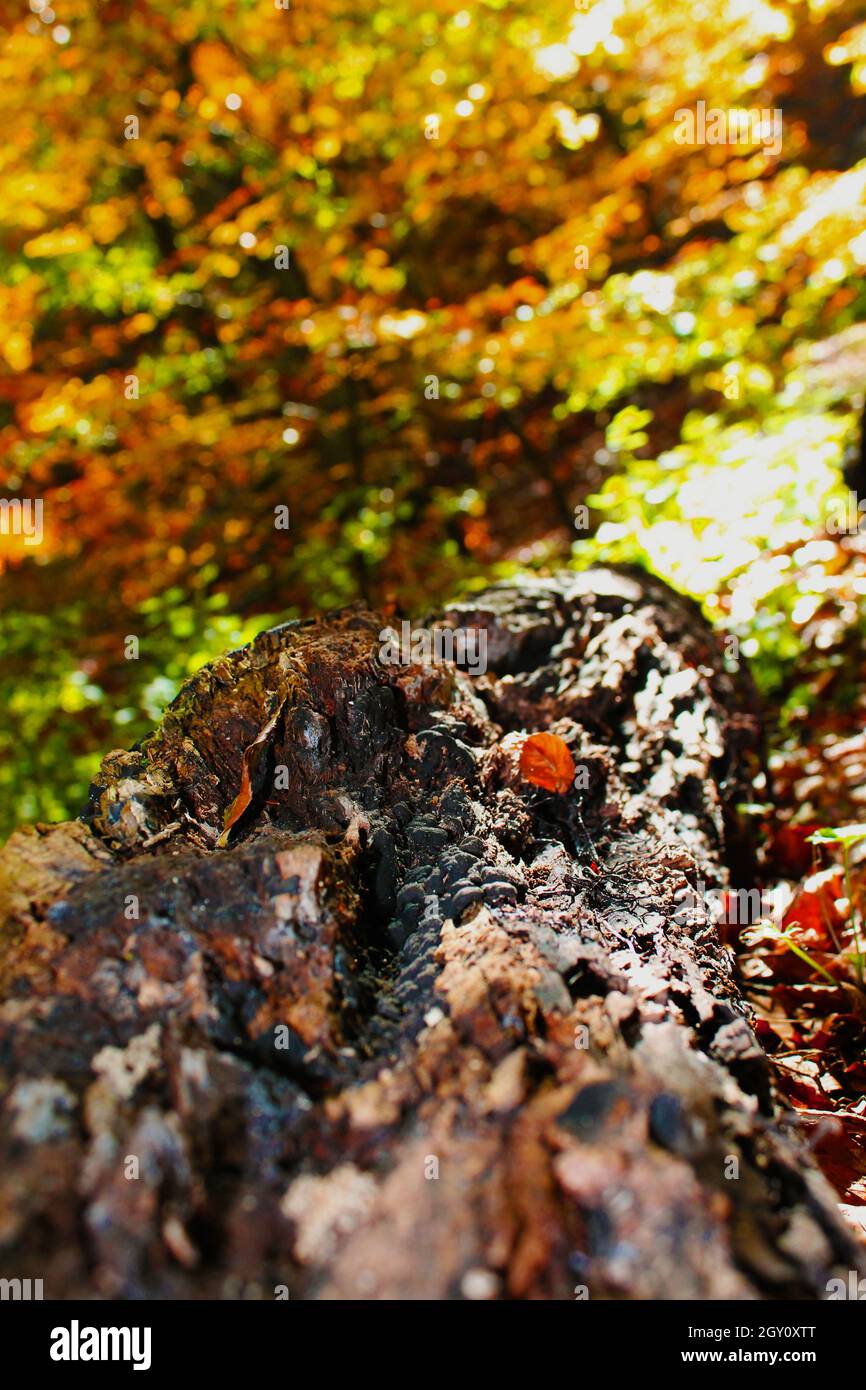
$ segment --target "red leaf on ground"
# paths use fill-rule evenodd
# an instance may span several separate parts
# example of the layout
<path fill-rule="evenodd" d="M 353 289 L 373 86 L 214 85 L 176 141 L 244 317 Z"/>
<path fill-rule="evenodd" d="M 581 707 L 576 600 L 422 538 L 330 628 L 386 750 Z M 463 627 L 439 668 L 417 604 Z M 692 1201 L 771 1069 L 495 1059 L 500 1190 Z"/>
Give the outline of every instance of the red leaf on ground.
<path fill-rule="evenodd" d="M 815 822 L 794 825 L 790 824 L 779 827 L 773 836 L 772 847 L 774 859 L 781 873 L 790 878 L 799 878 L 808 874 L 813 863 L 815 853 L 814 849 L 808 842 L 808 837 L 821 827 Z"/>
<path fill-rule="evenodd" d="M 774 1052 L 781 1044 L 781 1040 L 779 1036 L 771 1026 L 767 1019 L 763 1018 L 758 1018 L 755 1025 L 755 1031 L 758 1038 L 765 1050 L 769 1053 Z"/>
<path fill-rule="evenodd" d="M 529 782 L 558 794 L 563 794 L 571 788 L 575 772 L 574 762 L 570 750 L 562 738 L 551 733 L 538 733 L 528 737 L 521 752 L 519 767 L 522 774 Z"/>
<path fill-rule="evenodd" d="M 843 1200 L 856 1206 L 866 1203 L 863 1186 L 866 1175 L 866 1120 L 848 1112 L 831 1112 L 816 1110 L 798 1111 L 799 1124 L 825 1175 Z"/>
<path fill-rule="evenodd" d="M 844 1076 L 849 1089 L 853 1091 L 858 1091 L 861 1093 L 866 1093 L 866 1066 L 861 1062 L 856 1062 L 844 1069 Z"/>
<path fill-rule="evenodd" d="M 783 1092 L 794 1104 L 818 1110 L 826 1109 L 827 1097 L 820 1089 L 808 1080 L 786 1071 L 778 1074 L 779 1085 Z"/>
<path fill-rule="evenodd" d="M 845 920 L 835 905 L 843 890 L 841 872 L 834 868 L 811 875 L 800 885 L 785 913 L 782 925 L 786 929 L 797 923 L 798 937 L 806 933 L 815 933 L 811 940 L 804 939 L 802 944 L 811 950 L 834 948 L 833 932 L 839 933 L 843 928 Z"/>

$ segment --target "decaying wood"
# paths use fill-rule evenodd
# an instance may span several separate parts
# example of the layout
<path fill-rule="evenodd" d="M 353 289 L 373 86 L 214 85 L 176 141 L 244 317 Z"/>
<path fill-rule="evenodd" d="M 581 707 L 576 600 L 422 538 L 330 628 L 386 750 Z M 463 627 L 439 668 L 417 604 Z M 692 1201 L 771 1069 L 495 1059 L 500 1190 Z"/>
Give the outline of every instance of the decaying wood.
<path fill-rule="evenodd" d="M 445 614 L 444 621 L 486 630 L 489 673 L 472 678 L 449 667 L 382 664 L 379 618 L 355 611 L 270 631 L 196 675 L 140 749 L 108 755 L 82 821 L 17 832 L 0 858 L 0 1060 L 6 1089 L 0 1122 L 0 1270 L 5 1277 L 43 1277 L 46 1297 L 395 1298 L 694 1298 L 817 1297 L 861 1261 L 805 1144 L 779 1121 L 768 1062 L 752 1031 L 725 951 L 703 909 L 677 910 L 689 883 L 720 887 L 750 868 L 736 813 L 759 766 L 757 721 L 746 678 L 729 672 L 694 606 L 637 572 L 598 570 L 494 588 Z M 589 777 L 586 792 L 548 797 L 519 775 L 522 735 L 545 729 L 562 736 Z"/>

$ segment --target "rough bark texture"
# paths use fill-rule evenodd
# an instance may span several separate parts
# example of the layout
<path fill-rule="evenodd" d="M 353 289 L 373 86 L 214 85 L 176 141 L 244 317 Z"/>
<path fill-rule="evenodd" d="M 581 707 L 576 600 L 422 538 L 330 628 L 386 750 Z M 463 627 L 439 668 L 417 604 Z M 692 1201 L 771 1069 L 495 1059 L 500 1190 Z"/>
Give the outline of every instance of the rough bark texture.
<path fill-rule="evenodd" d="M 703 911 L 679 912 L 677 896 L 697 880 L 724 887 L 732 863 L 747 871 L 734 809 L 759 765 L 757 721 L 745 679 L 726 673 L 718 645 L 692 605 L 638 573 L 602 569 L 495 588 L 446 614 L 445 622 L 486 628 L 490 671 L 474 680 L 450 667 L 386 666 L 378 658 L 381 619 L 357 611 L 273 630 L 196 675 L 139 750 L 108 755 L 82 821 L 17 832 L 0 858 L 0 1065 L 6 1085 L 0 1120 L 0 1273 L 44 1278 L 46 1297 L 248 1297 L 393 1298 L 572 1298 L 584 1286 L 594 1298 L 823 1297 L 827 1280 L 860 1266 L 860 1257 L 804 1144 L 778 1124 L 769 1064 L 753 1034 L 724 950 Z M 556 731 L 590 773 L 588 791 L 550 798 L 523 781 L 517 767 L 523 731 Z M 243 753 L 276 715 L 271 733 L 247 759 L 252 802 L 221 849 L 215 843 L 242 780 Z"/>

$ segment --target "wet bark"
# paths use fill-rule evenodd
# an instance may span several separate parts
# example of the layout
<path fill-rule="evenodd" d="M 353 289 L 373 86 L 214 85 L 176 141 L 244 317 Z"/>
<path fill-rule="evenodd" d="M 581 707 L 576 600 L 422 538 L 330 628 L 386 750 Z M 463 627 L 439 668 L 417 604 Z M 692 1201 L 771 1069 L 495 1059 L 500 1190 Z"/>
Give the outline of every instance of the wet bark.
<path fill-rule="evenodd" d="M 718 888 L 749 872 L 748 843 L 736 814 L 760 768 L 758 720 L 747 677 L 731 671 L 695 607 L 639 573 L 600 569 L 494 588 L 445 614 L 442 621 L 486 632 L 489 672 L 472 677 L 449 666 L 383 664 L 378 617 L 355 611 L 272 630 L 196 675 L 140 749 L 108 755 L 81 821 L 17 832 L 0 858 L 0 1054 L 5 1094 L 0 1115 L 0 1273 L 44 1278 L 46 1297 L 391 1298 L 815 1298 L 861 1261 L 805 1144 L 785 1124 L 725 948 L 702 906 L 681 907 L 690 884 Z M 587 787 L 548 797 L 518 773 L 523 734 L 545 728 L 567 740 Z M 226 813 L 246 784 L 249 804 L 218 847 Z"/>

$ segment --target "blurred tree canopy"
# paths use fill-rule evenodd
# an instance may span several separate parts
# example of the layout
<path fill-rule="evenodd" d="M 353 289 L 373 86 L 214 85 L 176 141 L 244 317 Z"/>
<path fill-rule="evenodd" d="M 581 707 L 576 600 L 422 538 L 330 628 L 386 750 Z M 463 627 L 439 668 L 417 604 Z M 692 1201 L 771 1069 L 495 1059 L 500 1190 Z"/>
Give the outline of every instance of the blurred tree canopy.
<path fill-rule="evenodd" d="M 143 735 L 189 672 L 271 620 L 359 599 L 412 613 L 491 573 L 603 555 L 642 559 L 739 631 L 768 688 L 800 701 L 804 646 L 825 669 L 859 625 L 866 566 L 859 539 L 828 540 L 825 508 L 845 493 L 844 467 L 854 468 L 866 377 L 866 22 L 852 0 L 472 0 L 389 0 L 361 9 L 330 0 L 65 0 L 0 5 L 0 441 L 2 497 L 44 499 L 43 543 L 0 534 L 0 774 L 4 826 L 76 811 L 100 753 Z M 678 112 L 698 104 L 782 111 L 781 139 L 695 146 L 678 142 Z M 587 504 L 590 524 L 575 530 L 575 508 Z"/>

